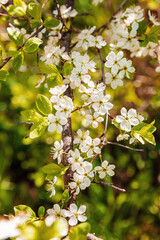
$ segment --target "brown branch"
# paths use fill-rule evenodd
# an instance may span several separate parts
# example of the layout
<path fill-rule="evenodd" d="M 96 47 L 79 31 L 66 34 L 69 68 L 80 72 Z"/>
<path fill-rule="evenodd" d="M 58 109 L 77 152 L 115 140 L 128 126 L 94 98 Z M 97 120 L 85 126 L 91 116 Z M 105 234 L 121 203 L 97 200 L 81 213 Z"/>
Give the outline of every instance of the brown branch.
<path fill-rule="evenodd" d="M 29 39 L 35 36 L 45 28 L 46 27 L 42 26 L 38 28 L 37 31 L 30 35 L 30 36 L 23 44 L 23 45 L 17 48 L 17 52 L 19 50 L 24 46 L 28 39 Z M 1 70 L 3 67 L 4 66 L 9 62 L 10 59 L 11 61 L 12 57 L 10 57 L 6 58 L 6 59 L 0 67 Z"/>
<path fill-rule="evenodd" d="M 70 116 L 67 120 L 67 122 L 63 127 L 62 133 L 63 149 L 64 152 L 67 153 L 71 150 L 73 150 L 73 141 L 72 130 L 71 119 Z M 73 177 L 73 172 L 71 168 L 72 167 L 69 167 L 64 175 L 64 185 L 67 190 L 68 188 L 70 198 L 68 202 L 65 205 L 66 209 L 67 208 L 69 207 L 71 203 L 76 203 L 76 196 L 74 192 L 69 188 L 69 183 L 72 181 Z M 66 29 L 68 30 L 64 32 L 62 32 L 62 35 L 60 43 L 61 47 L 65 47 L 65 50 L 68 54 L 70 51 L 71 39 L 72 25 L 72 21 L 71 19 L 70 29 Z M 68 161 L 69 155 L 67 154 L 63 154 L 62 159 L 62 164 L 65 166 L 70 166 L 69 162 Z M 65 4 L 69 7 L 73 8 L 74 2 L 74 0 L 66 0 Z M 72 98 L 72 92 L 70 87 L 69 86 L 64 94 L 65 95 Z M 60 65 L 63 66 L 63 62 L 61 62 Z"/>
<path fill-rule="evenodd" d="M 112 184 L 114 183 L 107 183 L 102 181 L 96 182 L 97 181 L 92 181 L 92 183 L 103 185 L 105 185 L 113 188 L 122 192 L 126 192 L 126 190 L 121 188 L 114 185 Z"/>
<path fill-rule="evenodd" d="M 87 235 L 87 240 L 103 240 L 103 239 L 96 237 L 94 233 L 93 234 L 89 233 Z"/>
<path fill-rule="evenodd" d="M 128 146 L 126 146 L 122 144 L 114 142 L 111 142 L 107 141 L 106 144 L 114 145 L 128 149 L 133 151 L 137 151 L 141 152 L 145 150 L 144 149 L 140 149 L 132 148 Z"/>
<path fill-rule="evenodd" d="M 27 19 L 21 17 L 17 17 L 13 15 L 14 16 L 7 15 L 9 14 L 0 13 L 0 16 L 4 17 L 8 17 L 21 20 L 25 20 L 26 22 Z"/>
<path fill-rule="evenodd" d="M 43 3 L 42 8 L 43 9 L 48 2 L 50 0 L 47 0 Z"/>
<path fill-rule="evenodd" d="M 85 107 L 90 106 L 93 102 L 93 101 L 89 103 L 82 106 L 79 106 L 70 113 L 72 113 Z"/>
<path fill-rule="evenodd" d="M 95 29 L 93 33 L 99 32 L 100 30 L 100 36 L 107 27 L 108 29 L 108 25 L 109 26 L 111 22 L 114 18 L 122 9 L 126 4 L 128 0 L 124 0 L 122 3 L 115 12 L 112 16 L 107 23 L 96 29 Z"/>

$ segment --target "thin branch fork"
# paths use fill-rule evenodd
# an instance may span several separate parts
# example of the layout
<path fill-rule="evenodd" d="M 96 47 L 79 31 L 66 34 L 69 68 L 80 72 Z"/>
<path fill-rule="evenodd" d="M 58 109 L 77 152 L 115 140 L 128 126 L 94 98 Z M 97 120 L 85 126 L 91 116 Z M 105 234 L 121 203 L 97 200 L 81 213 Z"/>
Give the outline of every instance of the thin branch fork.
<path fill-rule="evenodd" d="M 95 30 L 93 33 L 99 32 L 100 30 L 100 36 L 107 27 L 108 29 L 108 25 L 109 26 L 111 22 L 114 18 L 122 9 L 126 4 L 128 0 L 124 0 L 122 3 L 115 12 L 112 16 L 107 23 L 96 29 Z"/>
<path fill-rule="evenodd" d="M 79 106 L 70 113 L 72 113 L 85 107 L 90 106 L 93 102 L 93 101 L 89 103 L 82 106 Z"/>

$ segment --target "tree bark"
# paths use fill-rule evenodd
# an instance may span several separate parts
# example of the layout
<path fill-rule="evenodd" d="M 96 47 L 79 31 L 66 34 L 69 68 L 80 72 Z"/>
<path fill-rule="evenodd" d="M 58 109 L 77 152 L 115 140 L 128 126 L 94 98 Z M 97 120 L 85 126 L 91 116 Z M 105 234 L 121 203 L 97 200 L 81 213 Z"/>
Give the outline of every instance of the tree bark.
<path fill-rule="evenodd" d="M 69 188 L 69 183 L 72 181 L 73 177 L 73 172 L 68 161 L 69 155 L 67 153 L 71 150 L 73 150 L 73 141 L 72 130 L 71 119 L 70 116 L 67 120 L 66 126 L 65 124 L 63 127 L 62 135 L 63 145 L 64 143 L 63 149 L 65 153 L 64 152 L 62 159 L 62 164 L 65 166 L 69 166 L 69 167 L 64 176 L 64 181 L 65 189 L 68 189 L 69 191 L 69 195 L 70 197 L 68 202 L 67 202 L 65 207 L 68 208 L 71 203 L 75 203 L 76 201 L 76 196 L 74 192 Z M 71 38 L 72 26 L 72 22 L 70 28 L 64 32 L 62 32 L 61 45 L 61 47 L 65 47 L 65 51 L 68 53 L 70 52 Z M 66 0 L 65 5 L 68 7 L 72 7 L 73 9 L 74 1 L 74 0 Z M 64 94 L 65 95 L 72 98 L 72 92 L 69 86 L 68 88 Z"/>

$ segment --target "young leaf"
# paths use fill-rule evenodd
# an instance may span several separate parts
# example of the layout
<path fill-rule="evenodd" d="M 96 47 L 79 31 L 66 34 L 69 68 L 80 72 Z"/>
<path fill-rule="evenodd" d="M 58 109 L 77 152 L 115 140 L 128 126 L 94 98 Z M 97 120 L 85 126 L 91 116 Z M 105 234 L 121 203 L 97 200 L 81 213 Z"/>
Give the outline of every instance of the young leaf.
<path fill-rule="evenodd" d="M 50 164 L 48 164 L 41 168 L 42 171 L 47 174 L 56 176 L 60 175 L 61 171 L 61 167 L 56 164 L 52 163 Z"/>
<path fill-rule="evenodd" d="M 22 17 L 26 15 L 25 10 L 25 8 L 24 7 L 18 6 L 10 5 L 7 9 L 9 15 L 12 16 L 18 17 Z"/>
<path fill-rule="evenodd" d="M 69 192 L 67 188 L 63 193 L 62 196 L 61 200 L 64 202 L 68 202 L 69 200 Z"/>
<path fill-rule="evenodd" d="M 60 23 L 58 19 L 50 17 L 49 16 L 46 20 L 45 18 L 44 25 L 45 27 L 49 28 L 53 28 L 57 27 Z"/>
<path fill-rule="evenodd" d="M 4 70 L 0 70 L 0 80 L 2 81 L 6 81 L 8 74 L 8 72 Z"/>
<path fill-rule="evenodd" d="M 39 113 L 37 113 L 35 109 L 31 110 L 26 110 L 21 112 L 22 117 L 26 120 L 25 121 L 29 122 L 34 123 L 40 122 L 43 118 Z"/>
<path fill-rule="evenodd" d="M 38 215 L 39 217 L 43 217 L 45 213 L 45 209 L 44 206 L 40 206 L 38 210 Z"/>
<path fill-rule="evenodd" d="M 36 217 L 36 215 L 34 211 L 29 207 L 25 205 L 19 205 L 14 207 L 15 215 L 18 215 L 20 212 L 28 214 L 29 216 L 33 218 L 34 217 Z"/>
<path fill-rule="evenodd" d="M 65 62 L 63 66 L 62 73 L 64 76 L 68 76 L 72 71 L 73 69 L 73 65 L 71 63 Z"/>
<path fill-rule="evenodd" d="M 35 19 L 40 21 L 41 20 L 42 10 L 42 5 L 38 5 L 34 3 L 29 3 L 28 8 L 27 6 L 27 11 L 30 15 L 31 17 L 35 18 Z"/>
<path fill-rule="evenodd" d="M 153 132 L 157 131 L 156 130 L 156 128 L 157 127 L 153 126 L 155 122 L 154 120 L 152 123 L 148 124 L 144 123 L 140 123 L 139 125 L 133 127 L 131 133 L 132 131 L 132 135 L 136 138 L 143 144 L 144 144 L 144 140 L 145 140 L 150 143 L 154 145 L 156 145 L 154 135 L 153 137 Z"/>
<path fill-rule="evenodd" d="M 29 135 L 30 139 L 34 139 L 41 136 L 44 132 L 45 130 L 48 125 L 48 123 L 47 119 L 43 118 L 40 122 L 38 122 L 31 126 Z"/>
<path fill-rule="evenodd" d="M 69 239 L 70 240 L 84 240 L 88 239 L 86 237 L 87 234 L 90 230 L 90 224 L 88 223 L 82 223 L 74 227 L 72 227 L 70 228 Z"/>
<path fill-rule="evenodd" d="M 57 65 L 51 64 L 46 64 L 41 62 L 39 65 L 39 69 L 41 73 L 49 74 L 53 74 L 53 73 L 57 74 L 59 72 L 56 66 Z"/>
<path fill-rule="evenodd" d="M 38 93 L 36 100 L 36 105 L 38 109 L 42 114 L 47 115 L 51 113 L 52 111 L 52 105 L 48 98 L 46 96 L 39 94 Z"/>
<path fill-rule="evenodd" d="M 17 44 L 17 45 L 22 46 L 23 42 L 23 37 L 22 33 L 19 32 L 16 28 L 12 27 L 8 27 L 7 29 L 9 38 Z"/>
<path fill-rule="evenodd" d="M 139 23 L 138 33 L 140 34 L 145 34 L 145 33 L 147 29 L 147 24 L 145 20 L 144 20 L 140 22 Z"/>
<path fill-rule="evenodd" d="M 21 51 L 18 55 L 18 56 L 15 57 L 13 61 L 13 68 L 15 72 L 18 71 L 18 70 L 22 64 L 23 60 L 23 54 Z"/>
<path fill-rule="evenodd" d="M 29 53 L 34 53 L 38 51 L 39 45 L 40 45 L 44 42 L 38 38 L 34 37 L 29 39 L 28 39 L 23 48 L 24 52 L 28 53 L 31 54 Z"/>

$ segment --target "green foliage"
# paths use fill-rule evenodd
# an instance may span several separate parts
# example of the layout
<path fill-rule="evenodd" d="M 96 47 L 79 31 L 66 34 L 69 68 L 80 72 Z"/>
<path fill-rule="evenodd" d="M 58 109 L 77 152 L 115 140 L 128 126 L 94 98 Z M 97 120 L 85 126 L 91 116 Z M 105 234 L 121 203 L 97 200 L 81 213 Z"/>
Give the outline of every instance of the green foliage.
<path fill-rule="evenodd" d="M 55 176 L 59 176 L 64 175 L 68 168 L 68 166 L 66 167 L 61 167 L 58 165 L 53 163 L 49 163 L 51 164 L 48 164 L 41 168 L 41 169 L 45 174 L 49 174 L 47 176 L 48 179 L 49 177 L 49 179 Z"/>
<path fill-rule="evenodd" d="M 72 227 L 70 228 L 69 239 L 70 240 L 87 240 L 87 236 L 86 238 L 87 233 L 91 232 L 90 231 L 90 224 L 88 223 L 82 223 L 74 227 Z"/>
<path fill-rule="evenodd" d="M 13 63 L 13 68 L 15 72 L 17 72 L 22 64 L 23 62 L 23 53 L 22 52 L 18 53 L 18 55 L 14 58 Z"/>
<path fill-rule="evenodd" d="M 43 134 L 46 129 L 46 128 L 48 125 L 48 120 L 45 118 L 42 119 L 38 122 L 35 123 L 31 126 L 29 135 L 30 139 L 34 139 L 39 137 Z"/>
<path fill-rule="evenodd" d="M 24 205 L 17 205 L 19 206 L 15 206 L 14 209 L 15 215 L 18 215 L 22 213 L 26 214 L 31 218 L 35 218 L 36 216 L 35 212 L 28 206 Z"/>
<path fill-rule="evenodd" d="M 155 121 L 151 122 L 153 123 L 148 124 L 144 123 L 140 123 L 139 125 L 133 127 L 132 130 L 132 135 L 137 139 L 143 144 L 144 144 L 144 140 L 145 140 L 150 143 L 154 145 L 156 145 L 154 135 L 153 137 L 153 133 L 156 131 L 156 127 L 154 125 Z"/>
<path fill-rule="evenodd" d="M 41 4 L 37 5 L 37 4 L 31 2 L 31 3 L 28 4 L 27 9 L 27 13 L 32 17 L 38 22 L 41 21 L 42 9 L 42 5 Z"/>
<path fill-rule="evenodd" d="M 61 197 L 62 201 L 63 202 L 68 202 L 69 200 L 69 193 L 68 189 L 65 189 L 65 190 L 62 195 L 62 199 Z"/>
<path fill-rule="evenodd" d="M 18 31 L 17 30 L 17 29 L 13 27 L 8 27 L 10 28 L 7 28 L 9 38 L 13 41 L 19 46 L 22 46 L 23 42 L 23 35 Z"/>
<path fill-rule="evenodd" d="M 44 206 L 40 206 L 38 210 L 38 215 L 39 217 L 43 217 L 45 213 L 45 209 Z"/>
<path fill-rule="evenodd" d="M 25 44 L 23 48 L 24 52 L 30 54 L 37 52 L 39 48 L 39 44 L 40 45 L 44 42 L 38 38 L 34 37 L 29 39 L 28 39 Z"/>
<path fill-rule="evenodd" d="M 147 24 L 145 20 L 144 20 L 140 22 L 139 23 L 138 33 L 140 34 L 145 34 L 145 33 L 147 29 Z"/>
<path fill-rule="evenodd" d="M 57 27 L 60 23 L 58 19 L 57 21 L 57 19 L 52 17 L 47 17 L 49 18 L 45 19 L 44 24 L 45 27 L 49 28 L 53 28 Z"/>
<path fill-rule="evenodd" d="M 36 104 L 37 108 L 43 115 L 47 115 L 51 113 L 52 111 L 52 105 L 48 98 L 46 96 L 39 94 L 38 93 L 36 100 Z"/>
<path fill-rule="evenodd" d="M 31 110 L 26 110 L 21 112 L 22 117 L 26 120 L 25 121 L 33 123 L 36 123 L 42 120 L 44 118 L 38 113 L 37 113 L 35 109 Z"/>
<path fill-rule="evenodd" d="M 73 65 L 67 62 L 65 62 L 63 66 L 62 73 L 64 76 L 68 76 L 70 73 L 71 75 L 71 73 L 73 69 Z"/>
<path fill-rule="evenodd" d="M 8 72 L 4 70 L 0 70 L 0 80 L 2 81 L 6 81 L 8 74 Z"/>
<path fill-rule="evenodd" d="M 150 31 L 148 35 L 148 40 L 155 43 L 158 43 L 159 37 L 158 39 L 158 35 L 160 32 L 160 26 L 153 26 Z"/>

